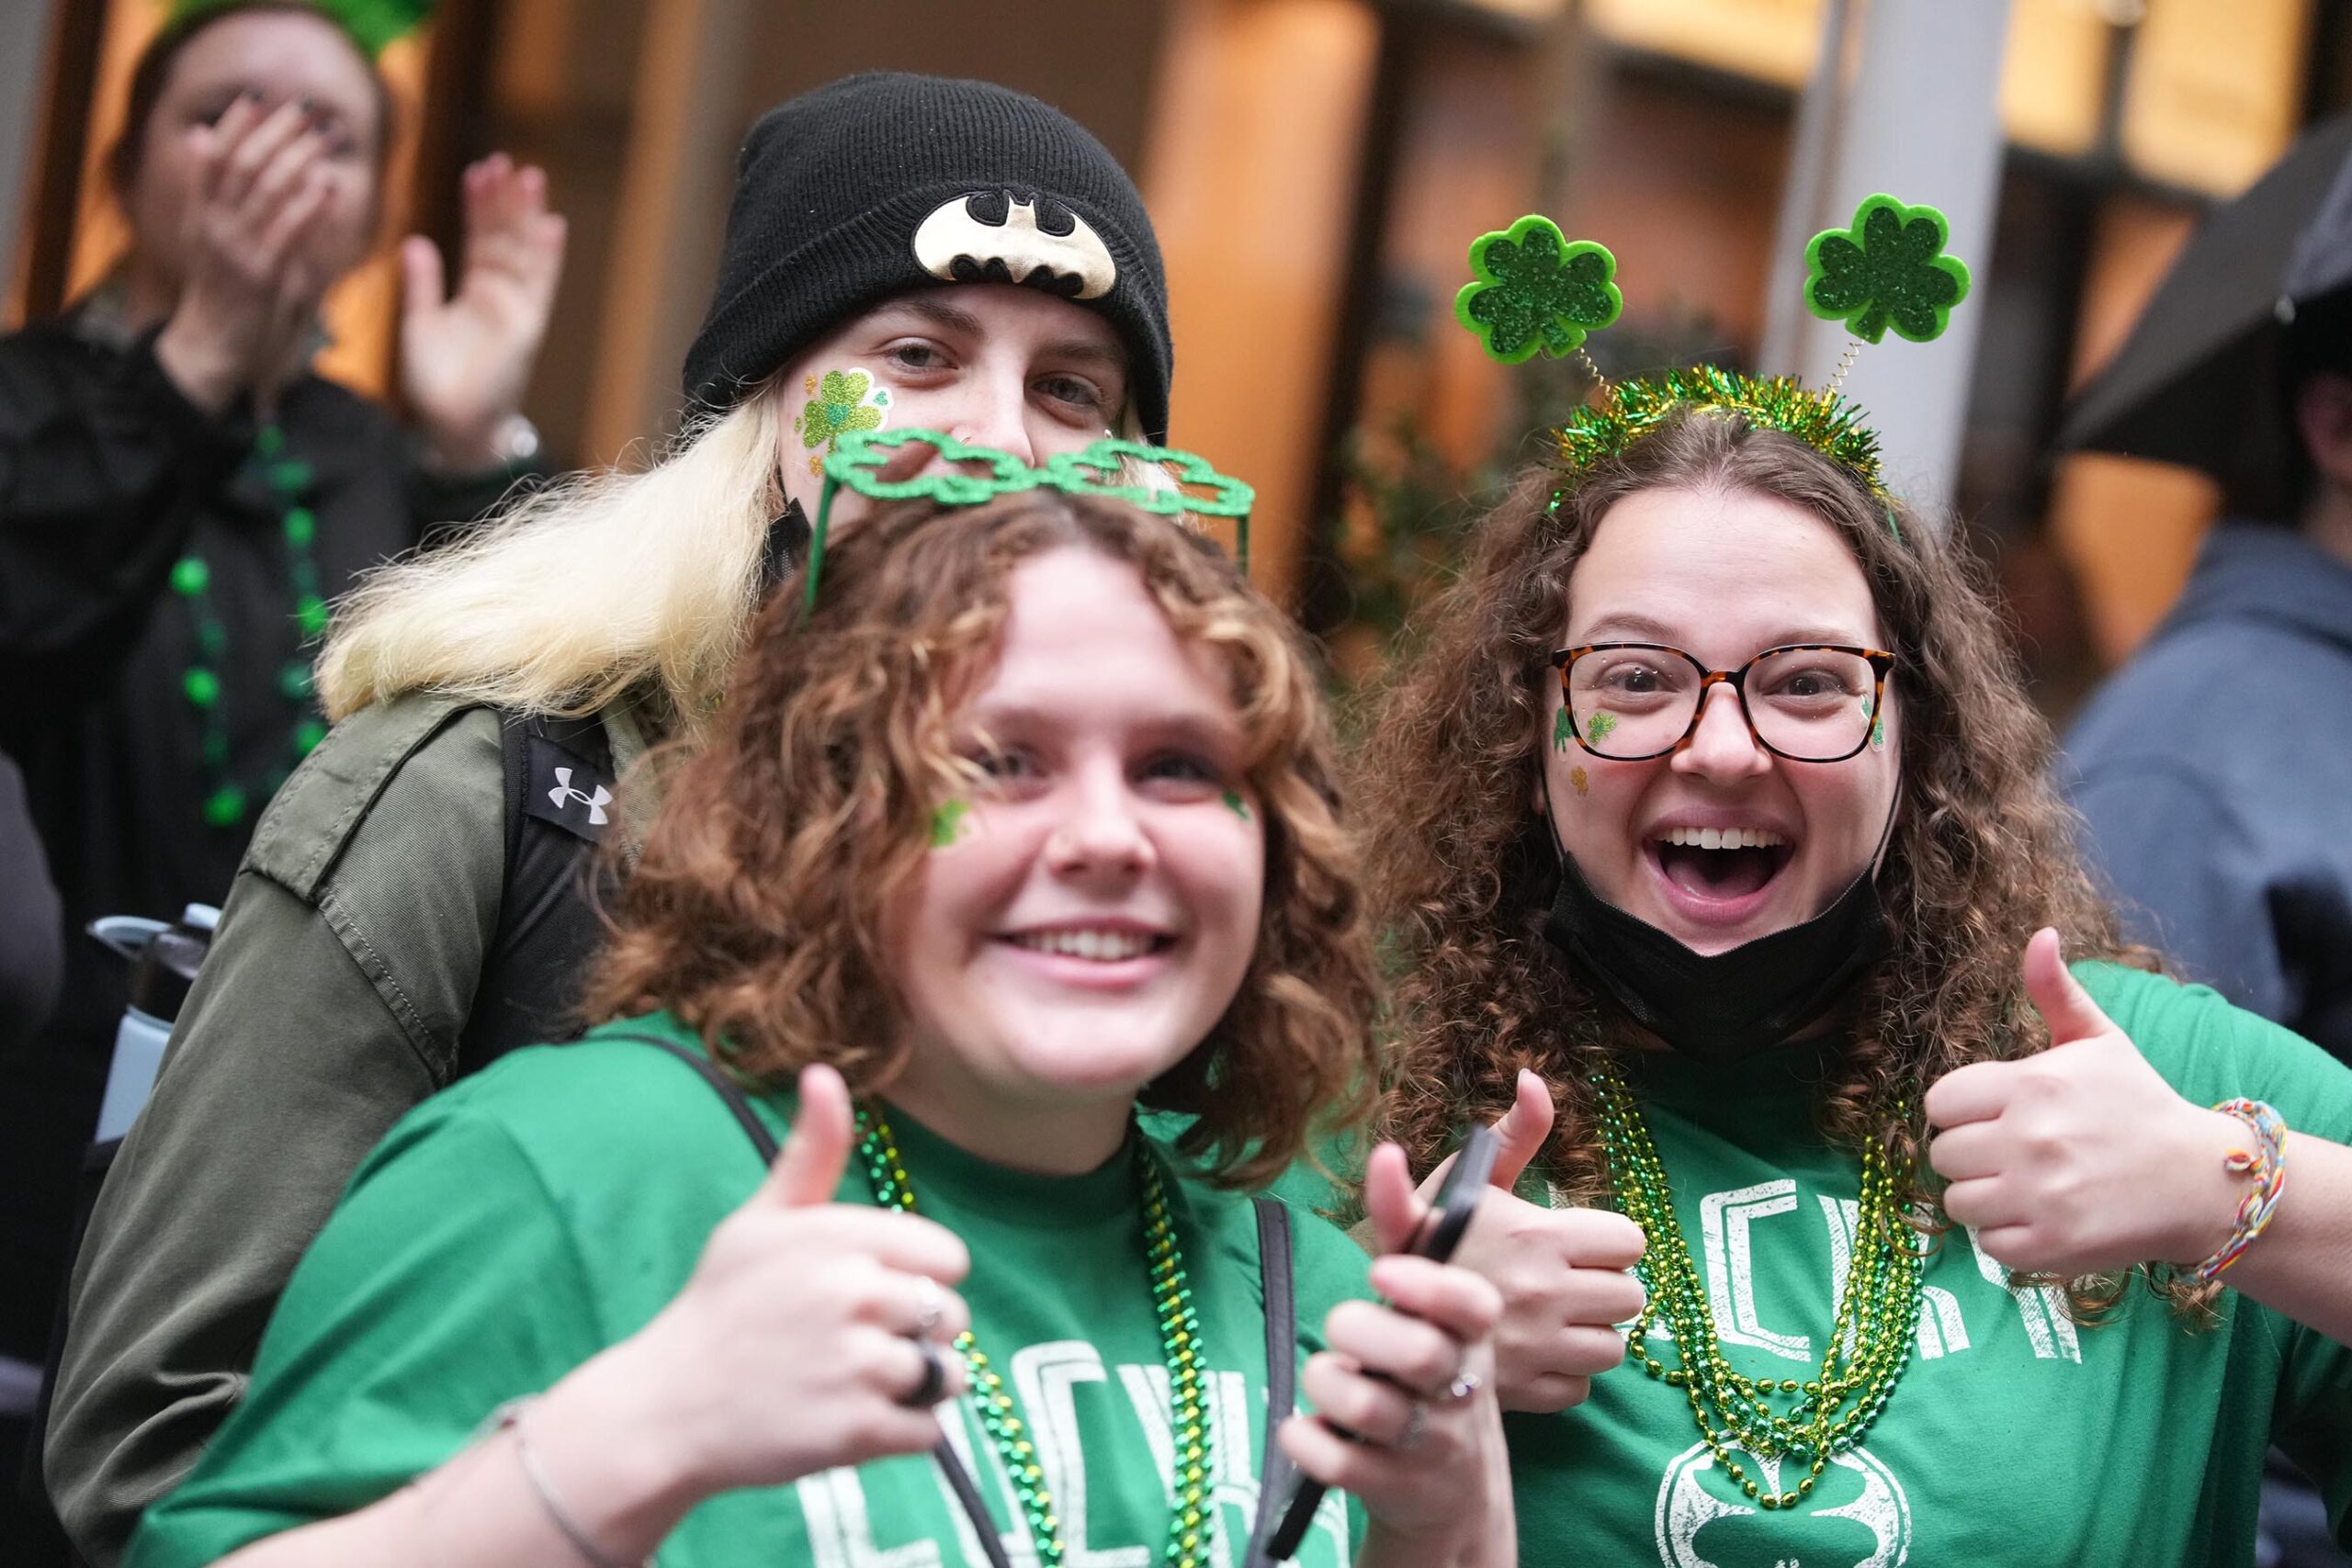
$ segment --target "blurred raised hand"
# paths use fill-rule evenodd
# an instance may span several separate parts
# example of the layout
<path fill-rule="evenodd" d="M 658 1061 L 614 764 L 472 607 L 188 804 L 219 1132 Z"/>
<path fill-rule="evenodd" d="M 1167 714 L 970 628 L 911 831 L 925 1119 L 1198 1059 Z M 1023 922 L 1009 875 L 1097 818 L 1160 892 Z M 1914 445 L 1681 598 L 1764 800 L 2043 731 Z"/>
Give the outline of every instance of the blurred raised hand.
<path fill-rule="evenodd" d="M 266 112 L 252 96 L 240 96 L 216 121 L 187 131 L 195 152 L 193 186 L 177 241 L 181 287 L 171 314 L 156 340 L 155 355 L 182 392 L 201 407 L 218 412 L 238 397 L 291 373 L 324 289 L 332 283 L 307 254 L 303 239 L 334 195 L 321 133 L 301 104 L 289 101 Z"/>
<path fill-rule="evenodd" d="M 403 306 L 401 334 L 402 391 L 436 461 L 447 469 L 459 472 L 494 467 L 507 457 L 501 437 L 516 413 L 545 333 L 562 266 L 567 233 L 565 219 L 548 209 L 546 175 L 537 167 L 517 167 L 505 153 L 495 153 L 468 167 L 463 176 L 465 227 L 461 263 L 454 292 L 448 291 L 441 253 L 428 239 L 412 234 L 402 244 Z"/>

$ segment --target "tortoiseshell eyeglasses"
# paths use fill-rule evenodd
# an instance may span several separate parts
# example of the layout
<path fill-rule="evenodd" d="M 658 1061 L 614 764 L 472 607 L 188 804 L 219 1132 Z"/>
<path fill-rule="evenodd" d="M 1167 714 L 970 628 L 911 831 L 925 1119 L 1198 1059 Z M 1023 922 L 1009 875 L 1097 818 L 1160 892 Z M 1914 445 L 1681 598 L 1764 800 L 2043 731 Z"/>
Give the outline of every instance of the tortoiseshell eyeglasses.
<path fill-rule="evenodd" d="M 1792 644 L 1766 649 L 1734 671 L 1711 671 L 1693 655 L 1671 646 L 1641 642 L 1603 642 L 1558 650 L 1548 661 L 1560 676 L 1565 703 L 1561 732 L 1592 756 L 1632 761 L 1662 756 L 1679 749 L 1694 732 L 1708 691 L 1718 682 L 1731 685 L 1757 744 L 1791 761 L 1830 762 L 1849 759 L 1884 733 L 1880 725 L 1885 682 L 1896 661 L 1891 652 L 1840 645 Z"/>

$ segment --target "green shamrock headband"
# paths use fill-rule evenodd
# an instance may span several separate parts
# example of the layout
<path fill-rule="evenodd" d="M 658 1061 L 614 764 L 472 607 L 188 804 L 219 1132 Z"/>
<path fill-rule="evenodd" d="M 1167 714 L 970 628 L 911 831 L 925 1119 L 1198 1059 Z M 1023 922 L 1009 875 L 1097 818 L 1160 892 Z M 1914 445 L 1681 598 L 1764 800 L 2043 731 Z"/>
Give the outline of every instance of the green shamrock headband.
<path fill-rule="evenodd" d="M 919 428 L 844 432 L 823 462 L 825 479 L 811 536 L 803 613 L 815 609 L 833 498 L 844 487 L 874 499 L 888 501 L 926 499 L 942 507 L 970 506 L 1036 487 L 1117 500 L 1159 515 L 1231 518 L 1237 523 L 1237 562 L 1245 578 L 1249 570 L 1249 525 L 1255 492 L 1250 485 L 1219 472 L 1195 454 L 1114 437 L 1101 438 L 1080 451 L 1056 454 L 1040 468 L 999 449 L 967 444 L 945 433 Z M 917 443 L 933 447 L 946 467 L 893 481 L 882 476 L 894 450 Z M 1164 469 L 1175 482 L 1162 486 L 1122 482 L 1130 461 Z M 963 472 L 962 464 L 986 465 L 987 473 Z"/>
<path fill-rule="evenodd" d="M 344 29 L 371 61 L 380 56 L 385 47 L 418 29 L 432 13 L 434 0 L 303 0 L 307 6 Z M 170 0 L 167 23 L 175 24 L 239 6 L 244 0 Z"/>
<path fill-rule="evenodd" d="M 1574 413 L 1556 433 L 1562 462 L 1572 471 L 1620 454 L 1679 407 L 1722 409 L 1800 439 L 1859 477 L 1874 495 L 1884 501 L 1877 438 L 1838 389 L 1862 341 L 1880 343 L 1888 329 L 1915 343 L 1940 336 L 1971 286 L 1966 265 L 1944 253 L 1950 228 L 1941 211 L 1874 194 L 1860 204 L 1849 227 L 1821 231 L 1807 244 L 1805 301 L 1816 317 L 1845 322 L 1855 337 L 1826 388 L 1815 390 L 1792 377 L 1760 378 L 1708 365 L 1611 384 L 1585 358 L 1600 388 L 1601 398 Z M 1623 306 L 1611 254 L 1594 242 L 1569 242 L 1549 220 L 1530 214 L 1503 231 L 1481 234 L 1469 248 L 1474 281 L 1456 295 L 1455 317 L 1481 338 L 1488 355 L 1506 363 L 1521 363 L 1537 352 L 1580 355 L 1586 334 L 1612 323 Z"/>

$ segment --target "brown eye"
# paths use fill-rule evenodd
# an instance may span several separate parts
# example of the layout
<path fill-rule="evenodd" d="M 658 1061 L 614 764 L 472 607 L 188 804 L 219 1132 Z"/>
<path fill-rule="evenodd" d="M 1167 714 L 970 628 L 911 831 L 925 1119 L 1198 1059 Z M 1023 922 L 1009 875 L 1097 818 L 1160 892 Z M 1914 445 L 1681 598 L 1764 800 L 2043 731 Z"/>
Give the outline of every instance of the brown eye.
<path fill-rule="evenodd" d="M 897 367 L 909 372 L 922 372 L 948 368 L 947 355 L 935 344 L 920 340 L 909 340 L 888 345 L 883 352 L 883 356 Z"/>

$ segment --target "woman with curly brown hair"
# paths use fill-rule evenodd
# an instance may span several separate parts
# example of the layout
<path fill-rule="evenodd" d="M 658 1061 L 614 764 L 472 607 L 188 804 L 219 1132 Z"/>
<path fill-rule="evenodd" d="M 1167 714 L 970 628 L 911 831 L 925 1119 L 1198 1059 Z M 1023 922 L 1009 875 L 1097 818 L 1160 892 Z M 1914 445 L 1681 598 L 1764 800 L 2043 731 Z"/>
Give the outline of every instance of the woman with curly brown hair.
<path fill-rule="evenodd" d="M 1660 1563 L 2251 1562 L 2262 1454 L 2273 1438 L 2323 1473 L 2342 1530 L 2352 1466 L 2352 1079 L 2299 1038 L 2150 970 L 2084 875 L 2044 769 L 2049 745 L 1975 570 L 1938 530 L 1883 495 L 1865 449 L 1785 434 L 1791 388 L 1714 375 L 1565 469 L 1533 474 L 1476 529 L 1472 556 L 1375 725 L 1381 751 L 1366 780 L 1379 903 L 1396 931 L 1397 1043 L 1383 1117 L 1423 1171 L 1468 1123 L 1500 1111 L 1519 1194 L 1490 1192 L 1464 1258 L 1501 1286 L 1500 1376 L 1526 1560 Z M 1584 1388 L 1599 1323 L 1630 1323 L 1627 1367 Z M 2226 730 L 2184 714 L 2180 745 L 2226 744 Z M 1645 1242 L 1638 1292 L 1608 1272 Z"/>
<path fill-rule="evenodd" d="M 594 1016 L 624 1018 L 571 1046 L 521 1051 L 409 1115 L 364 1168 L 293 1280 L 261 1348 L 254 1389 L 189 1482 L 146 1516 L 133 1564 L 350 1562 L 692 1564 L 1165 1561 L 1177 1568 L 1241 1562 L 1260 1518 L 1260 1439 L 1297 1388 L 1320 1414 L 1281 1426 L 1283 1452 L 1361 1506 L 1326 1499 L 1301 1562 L 1504 1568 L 1517 1560 L 1487 1337 L 1500 1298 L 1474 1273 L 1402 1256 L 1372 1264 L 1329 1225 L 1303 1220 L 1288 1253 L 1272 1238 L 1284 1211 L 1242 1194 L 1298 1154 L 1311 1116 L 1367 1083 L 1373 983 L 1350 843 L 1335 814 L 1325 724 L 1309 666 L 1282 616 L 1201 538 L 1125 504 L 1033 491 L 962 512 L 901 504 L 833 544 L 813 609 L 787 584 L 756 624 L 703 752 L 677 764 L 618 907 L 616 942 L 591 992 Z M 1371 1171 L 1381 1239 L 1396 1247 L 1418 1216 L 1399 1150 Z M 1137 1130 L 1138 1102 L 1195 1118 L 1171 1147 Z"/>

